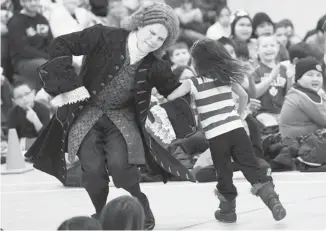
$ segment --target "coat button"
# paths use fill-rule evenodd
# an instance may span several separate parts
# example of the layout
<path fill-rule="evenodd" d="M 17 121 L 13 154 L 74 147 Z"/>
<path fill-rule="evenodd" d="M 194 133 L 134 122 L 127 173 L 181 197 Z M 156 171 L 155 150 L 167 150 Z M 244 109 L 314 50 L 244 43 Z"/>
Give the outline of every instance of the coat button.
<path fill-rule="evenodd" d="M 115 69 L 118 70 L 120 69 L 119 66 L 115 66 Z"/>
<path fill-rule="evenodd" d="M 82 104 L 81 106 L 80 104 L 79 109 L 82 110 L 83 108 Z"/>
<path fill-rule="evenodd" d="M 105 85 L 104 83 L 100 83 L 100 84 L 103 88 Z"/>
<path fill-rule="evenodd" d="M 108 75 L 108 79 L 109 77 L 110 79 L 114 77 L 112 75 Z"/>
<path fill-rule="evenodd" d="M 92 94 L 96 94 L 96 91 L 94 90 L 93 89 Z"/>
<path fill-rule="evenodd" d="M 121 60 L 124 60 L 126 58 L 122 55 L 120 56 Z"/>

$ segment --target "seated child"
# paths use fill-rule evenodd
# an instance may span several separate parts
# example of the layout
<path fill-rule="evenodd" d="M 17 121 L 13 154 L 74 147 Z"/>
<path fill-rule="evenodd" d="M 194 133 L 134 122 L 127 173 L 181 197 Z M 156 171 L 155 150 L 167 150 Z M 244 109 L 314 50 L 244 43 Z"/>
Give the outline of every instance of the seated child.
<path fill-rule="evenodd" d="M 276 59 L 279 46 L 275 36 L 271 35 L 269 36 L 260 36 L 258 39 L 258 49 L 260 60 L 260 64 L 256 69 L 253 74 L 256 84 L 256 98 L 261 101 L 261 107 L 258 112 L 257 118 L 265 127 L 276 126 L 278 125 L 279 116 L 287 90 L 291 87 L 291 80 L 289 83 L 286 72 L 286 67 L 278 63 Z"/>
<path fill-rule="evenodd" d="M 189 49 L 186 43 L 182 42 L 177 42 L 168 49 L 167 52 L 169 60 L 172 62 L 172 70 L 179 78 L 181 80 L 188 78 L 193 76 L 194 74 L 190 66 L 189 67 L 190 60 L 190 56 Z"/>
<path fill-rule="evenodd" d="M 322 67 L 317 61 L 317 60 L 311 57 L 307 57 L 298 61 L 295 67 L 295 83 L 286 96 L 280 115 L 280 123 L 279 125 L 281 134 L 283 138 L 288 137 L 292 137 L 294 138 L 314 132 L 320 128 L 326 128 L 326 102 L 321 95 L 318 94 L 323 85 Z"/>
<path fill-rule="evenodd" d="M 37 138 L 43 128 L 47 125 L 50 120 L 50 112 L 48 108 L 42 104 L 35 101 L 35 91 L 28 83 L 22 82 L 17 82 L 13 87 L 13 101 L 15 105 L 8 113 L 8 127 L 9 129 L 13 128 L 16 129 L 19 139 L 28 138 L 29 140 Z M 25 151 L 26 150 L 30 147 L 26 147 Z M 30 146 L 31 144 L 27 145 Z"/>

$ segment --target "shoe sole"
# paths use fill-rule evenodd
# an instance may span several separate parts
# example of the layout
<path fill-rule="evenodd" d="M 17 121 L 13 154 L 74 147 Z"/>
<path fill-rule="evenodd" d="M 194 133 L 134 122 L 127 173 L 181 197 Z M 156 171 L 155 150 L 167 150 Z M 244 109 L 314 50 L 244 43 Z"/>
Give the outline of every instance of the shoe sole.
<path fill-rule="evenodd" d="M 274 206 L 272 210 L 273 216 L 276 221 L 279 221 L 285 218 L 286 216 L 286 211 L 282 205 L 280 204 L 278 204 Z"/>
<path fill-rule="evenodd" d="M 225 223 L 236 223 L 237 220 L 232 221 L 222 220 L 216 219 L 220 222 Z"/>
<path fill-rule="evenodd" d="M 156 225 L 152 225 L 145 227 L 144 231 L 145 230 L 153 230 L 155 226 Z"/>
<path fill-rule="evenodd" d="M 215 215 L 215 219 L 220 222 L 227 223 L 235 223 L 237 220 L 237 216 L 235 216 L 233 220 L 229 219 L 231 220 L 222 219 L 218 217 Z"/>

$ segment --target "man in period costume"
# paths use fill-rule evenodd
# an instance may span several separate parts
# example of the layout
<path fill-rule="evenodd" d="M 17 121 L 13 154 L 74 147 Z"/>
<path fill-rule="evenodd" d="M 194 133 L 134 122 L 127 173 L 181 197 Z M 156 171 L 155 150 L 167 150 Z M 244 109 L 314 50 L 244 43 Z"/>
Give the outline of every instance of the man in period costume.
<path fill-rule="evenodd" d="M 143 206 L 146 216 L 145 229 L 153 229 L 155 225 L 155 220 L 150 208 L 146 195 L 140 191 L 139 180 L 140 176 L 137 165 L 145 164 L 145 156 L 147 165 L 153 170 L 161 173 L 165 182 L 171 174 L 180 176 L 184 179 L 194 181 L 193 176 L 176 160 L 172 156 L 153 151 L 144 126 L 149 107 L 152 87 L 156 87 L 161 94 L 166 97 L 180 85 L 173 75 L 170 66 L 160 58 L 161 51 L 175 42 L 178 35 L 179 23 L 173 9 L 164 4 L 155 3 L 139 10 L 132 15 L 123 24 L 124 29 L 105 27 L 99 24 L 82 31 L 64 35 L 56 38 L 51 44 L 49 51 L 52 59 L 47 63 L 39 68 L 40 77 L 44 83 L 44 90 L 54 97 L 53 102 L 59 106 L 55 115 L 48 126 L 29 150 L 25 156 L 34 156 L 34 166 L 38 169 L 54 176 L 64 183 L 66 174 L 65 152 L 68 152 L 70 161 L 74 159 L 77 154 L 81 162 L 82 174 L 82 183 L 91 198 L 96 211 L 93 217 L 98 218 L 106 202 L 109 190 L 108 184 L 109 180 L 108 174 L 112 176 L 115 186 L 124 189 L 137 198 Z M 84 65 L 79 76 L 75 74 L 72 65 L 72 55 L 76 56 L 85 55 Z"/>

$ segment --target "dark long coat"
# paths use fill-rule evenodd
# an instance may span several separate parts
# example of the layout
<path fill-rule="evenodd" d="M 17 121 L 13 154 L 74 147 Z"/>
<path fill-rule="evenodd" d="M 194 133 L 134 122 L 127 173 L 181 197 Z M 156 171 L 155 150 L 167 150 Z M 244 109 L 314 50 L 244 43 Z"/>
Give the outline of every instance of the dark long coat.
<path fill-rule="evenodd" d="M 53 40 L 49 50 L 52 60 L 47 64 L 39 69 L 40 76 L 44 82 L 44 89 L 53 96 L 84 86 L 90 94 L 95 96 L 107 84 L 109 84 L 113 77 L 118 73 L 124 62 L 126 43 L 129 32 L 123 29 L 106 27 L 101 25 L 97 25 L 81 31 L 61 36 Z M 164 154 L 153 151 L 151 144 L 151 140 L 144 127 L 149 108 L 152 87 L 156 87 L 159 92 L 164 96 L 169 95 L 179 84 L 171 71 L 169 64 L 150 53 L 144 59 L 136 71 L 134 91 L 136 118 L 143 138 L 145 150 L 146 165 L 153 171 L 159 173 L 163 176 L 163 181 L 166 182 L 171 175 L 179 175 L 186 180 L 195 181 L 190 172 L 171 155 L 167 153 Z M 75 120 L 83 109 L 85 101 L 66 105 L 57 109 L 56 115 L 52 118 L 50 122 L 33 145 L 24 156 L 34 156 L 34 167 L 56 177 L 65 185 L 66 173 L 65 153 L 67 150 L 67 141 L 68 133 Z M 83 67 L 79 76 L 74 73 L 72 66 L 72 55 L 76 56 L 85 55 L 85 61 Z M 60 62 L 54 62 L 60 58 Z"/>

